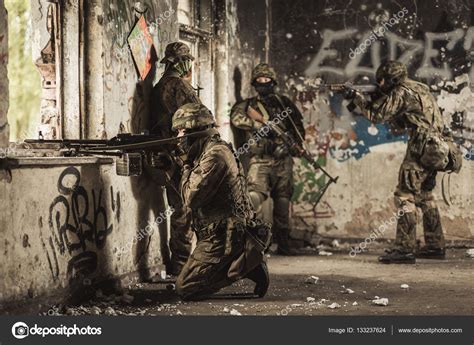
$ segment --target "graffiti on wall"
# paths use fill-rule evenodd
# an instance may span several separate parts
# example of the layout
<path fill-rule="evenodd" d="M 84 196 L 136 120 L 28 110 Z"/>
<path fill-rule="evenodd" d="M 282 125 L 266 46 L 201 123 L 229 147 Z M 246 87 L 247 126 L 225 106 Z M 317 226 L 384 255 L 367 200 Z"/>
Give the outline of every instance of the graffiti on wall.
<path fill-rule="evenodd" d="M 107 207 L 108 203 L 104 200 L 107 194 L 101 190 L 92 189 L 88 191 L 81 183 L 81 175 L 78 169 L 72 166 L 65 169 L 58 178 L 57 189 L 59 193 L 49 206 L 48 223 L 50 233 L 45 239 L 42 235 L 42 243 L 45 250 L 49 267 L 54 280 L 59 279 L 60 269 L 58 262 L 58 255 L 66 255 L 70 257 L 67 266 L 66 275 L 70 282 L 78 278 L 84 278 L 96 271 L 98 264 L 98 256 L 97 252 L 104 248 L 107 238 L 114 229 L 110 219 L 115 215 L 118 221 L 120 213 L 120 196 L 118 192 L 114 195 L 113 187 L 110 191 L 111 199 L 110 206 L 112 210 Z"/>
<path fill-rule="evenodd" d="M 114 109 L 110 113 L 122 115 L 107 119 L 108 126 L 118 132 L 121 125 L 126 132 L 143 131 L 147 115 L 146 97 L 152 84 L 156 83 L 163 71 L 164 65 L 153 62 L 154 68 L 150 74 L 150 81 L 145 85 L 140 84 L 127 41 L 129 35 L 138 18 L 143 15 L 147 24 L 148 30 L 153 40 L 153 48 L 159 61 L 163 57 L 166 44 L 178 39 L 178 32 L 174 18 L 175 11 L 169 4 L 159 4 L 155 1 L 149 0 L 138 2 L 134 2 L 118 0 L 106 0 L 104 6 L 103 24 L 105 29 L 104 50 L 104 87 L 107 94 L 108 105 Z M 136 89 L 146 86 L 144 92 Z M 144 98 L 139 98 L 139 93 L 143 94 Z"/>
<path fill-rule="evenodd" d="M 318 49 L 307 58 L 308 63 L 301 76 L 297 75 L 287 78 L 285 88 L 291 92 L 294 100 L 304 114 L 308 144 L 313 154 L 317 156 L 323 164 L 330 158 L 342 163 L 352 159 L 360 159 L 371 152 L 376 146 L 398 142 L 406 142 L 407 135 L 398 136 L 393 134 L 385 124 L 374 125 L 362 117 L 351 114 L 345 108 L 346 102 L 341 95 L 321 92 L 317 87 L 317 83 L 351 81 L 358 83 L 371 83 L 376 69 L 384 59 L 396 59 L 407 64 L 411 76 L 428 84 L 436 98 L 444 117 L 445 123 L 451 127 L 456 140 L 461 146 L 466 160 L 471 160 L 474 140 L 474 97 L 470 81 L 474 76 L 474 69 L 471 65 L 470 55 L 473 50 L 474 34 L 474 26 L 441 33 L 425 32 L 423 40 L 408 38 L 389 32 L 371 44 L 365 52 L 349 57 L 353 45 L 337 44 L 338 41 L 350 40 L 358 46 L 371 35 L 373 31 L 361 32 L 354 28 L 345 28 L 341 30 L 323 30 L 321 34 L 322 42 Z M 315 201 L 321 188 L 327 182 L 322 174 L 312 171 L 305 163 L 295 165 L 296 191 L 293 197 L 293 213 L 302 220 L 317 218 L 326 218 L 334 215 L 331 205 L 323 200 L 316 210 Z"/>

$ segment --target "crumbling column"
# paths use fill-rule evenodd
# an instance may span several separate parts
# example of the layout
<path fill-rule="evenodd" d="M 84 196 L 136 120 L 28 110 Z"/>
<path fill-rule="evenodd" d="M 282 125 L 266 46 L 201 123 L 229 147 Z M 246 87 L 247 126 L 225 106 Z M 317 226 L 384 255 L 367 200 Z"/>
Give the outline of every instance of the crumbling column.
<path fill-rule="evenodd" d="M 9 142 L 9 128 L 7 116 L 9 101 L 9 90 L 7 70 L 8 56 L 8 21 L 7 12 L 4 4 L 4 0 L 0 0 L 0 147 L 7 147 Z"/>
<path fill-rule="evenodd" d="M 41 124 L 38 128 L 45 139 L 58 139 L 60 135 L 60 121 L 57 107 L 56 72 L 56 44 L 55 40 L 57 27 L 55 27 L 56 19 L 56 4 L 50 4 L 47 11 L 46 28 L 49 35 L 49 40 L 46 45 L 41 51 L 40 56 L 35 62 L 35 64 L 41 74 L 42 80 L 42 96 L 40 113 L 41 111 Z"/>

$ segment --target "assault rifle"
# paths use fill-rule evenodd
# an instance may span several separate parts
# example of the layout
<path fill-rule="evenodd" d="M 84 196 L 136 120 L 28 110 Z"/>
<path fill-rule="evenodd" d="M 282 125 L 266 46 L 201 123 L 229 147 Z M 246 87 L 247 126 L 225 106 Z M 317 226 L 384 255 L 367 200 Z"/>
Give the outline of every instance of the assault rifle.
<path fill-rule="evenodd" d="M 359 92 L 364 93 L 372 93 L 376 91 L 377 91 L 378 87 L 376 85 L 372 84 L 363 84 L 341 83 L 337 83 L 335 84 L 320 84 L 316 86 L 316 90 L 321 91 L 329 91 L 337 93 L 342 93 L 346 91 L 348 89 L 352 89 Z"/>
<path fill-rule="evenodd" d="M 329 181 L 324 185 L 316 201 L 316 205 L 320 201 L 323 196 L 328 188 L 332 183 L 337 183 L 339 176 L 334 177 L 327 172 L 313 157 L 305 148 L 290 135 L 275 123 L 272 121 L 265 121 L 262 115 L 257 111 L 253 108 L 249 106 L 247 113 L 252 119 L 261 123 L 266 126 L 273 131 L 275 135 L 281 139 L 283 143 L 287 146 L 290 152 L 294 152 L 297 156 L 303 158 L 316 170 L 320 170 L 324 175 L 328 177 Z M 300 137 L 301 142 L 305 142 L 295 125 L 290 117 L 291 124 L 296 128 L 294 128 Z"/>
<path fill-rule="evenodd" d="M 166 138 L 164 139 L 155 135 L 141 134 L 119 134 L 111 139 L 107 139 L 103 140 L 99 139 L 86 140 L 64 139 L 53 140 L 43 139 L 40 131 L 39 139 L 26 139 L 25 142 L 36 146 L 54 148 L 60 150 L 64 156 L 114 156 L 116 157 L 116 174 L 122 176 L 137 176 L 141 174 L 143 170 L 143 159 L 150 157 L 150 166 L 159 168 L 163 163 L 163 160 L 172 160 L 168 153 L 177 147 L 178 142 L 184 138 L 203 135 L 205 131 L 199 131 L 179 137 Z"/>
<path fill-rule="evenodd" d="M 341 83 L 337 84 L 320 84 L 316 86 L 317 90 L 326 92 L 330 91 L 336 93 L 345 93 L 349 90 L 353 90 L 365 94 L 373 94 L 378 91 L 377 85 L 373 84 L 357 84 L 355 85 L 351 83 Z M 351 112 L 357 107 L 352 101 L 347 105 L 347 109 Z"/>

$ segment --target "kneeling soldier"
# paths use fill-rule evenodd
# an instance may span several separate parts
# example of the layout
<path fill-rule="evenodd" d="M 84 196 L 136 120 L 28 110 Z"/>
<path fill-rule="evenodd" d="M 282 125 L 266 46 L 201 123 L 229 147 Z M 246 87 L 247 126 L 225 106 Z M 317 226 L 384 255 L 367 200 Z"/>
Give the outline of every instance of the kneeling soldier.
<path fill-rule="evenodd" d="M 179 296 L 185 300 L 201 299 L 242 278 L 248 278 L 256 282 L 255 293 L 262 298 L 268 289 L 269 279 L 262 248 L 256 251 L 251 249 L 249 244 L 248 227 L 252 220 L 254 213 L 247 195 L 245 180 L 239 161 L 234 157 L 232 147 L 221 139 L 215 125 L 214 117 L 203 104 L 186 104 L 178 109 L 173 116 L 172 126 L 174 131 L 179 131 L 179 136 L 187 135 L 181 145 L 181 151 L 187 153 L 183 161 L 183 170 L 181 184 L 181 191 L 184 204 L 192 210 L 192 225 L 197 237 L 196 248 L 184 266 L 176 281 L 176 289 Z"/>

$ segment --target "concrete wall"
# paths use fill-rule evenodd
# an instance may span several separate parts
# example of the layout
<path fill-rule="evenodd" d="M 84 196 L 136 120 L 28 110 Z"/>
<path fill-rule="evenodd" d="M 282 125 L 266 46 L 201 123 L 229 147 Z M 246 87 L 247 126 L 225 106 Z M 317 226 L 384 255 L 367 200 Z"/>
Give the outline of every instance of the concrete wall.
<path fill-rule="evenodd" d="M 161 268 L 160 241 L 158 225 L 154 226 L 150 236 L 139 236 L 144 230 L 148 221 L 153 222 L 153 214 L 143 214 L 143 204 L 153 205 L 160 192 L 150 193 L 146 185 L 140 184 L 139 178 L 126 178 L 116 176 L 110 159 L 99 160 L 94 158 L 75 159 L 63 158 L 26 158 L 16 161 L 22 166 L 12 170 L 11 183 L 0 183 L 2 199 L 1 206 L 0 235 L 1 251 L 5 258 L 2 262 L 2 275 L 0 281 L 0 309 L 6 309 L 18 303 L 26 305 L 28 301 L 50 297 L 56 299 L 55 304 L 73 297 L 78 293 L 85 293 L 95 284 L 133 272 L 146 273 L 146 269 L 156 270 Z M 133 194 L 129 190 L 141 188 L 140 193 Z"/>
<path fill-rule="evenodd" d="M 9 92 L 8 85 L 7 65 L 8 63 L 8 26 L 7 13 L 4 4 L 4 0 L 0 0 L 0 147 L 7 147 L 9 140 L 9 128 L 7 119 L 8 105 L 9 104 L 8 97 Z"/>
<path fill-rule="evenodd" d="M 394 207 L 392 202 L 399 166 L 404 154 L 406 137 L 394 137 L 384 125 L 373 126 L 367 121 L 348 112 L 341 96 L 316 91 L 316 83 L 338 83 L 350 81 L 358 83 L 372 82 L 375 70 L 384 58 L 399 59 L 408 65 L 410 75 L 431 85 L 447 122 L 452 128 L 465 153 L 464 167 L 460 175 L 452 176 L 451 192 L 455 201 L 452 207 L 441 206 L 442 219 L 448 239 L 472 239 L 474 235 L 474 211 L 472 207 L 472 194 L 474 107 L 470 82 L 474 72 L 469 57 L 472 52 L 474 24 L 471 8 L 461 1 L 434 4 L 427 2 L 406 0 L 395 3 L 388 1 L 371 2 L 363 1 L 333 1 L 329 7 L 326 2 L 299 0 L 290 2 L 275 0 L 271 4 L 270 61 L 278 71 L 281 90 L 291 96 L 304 114 L 308 145 L 323 165 L 327 164 L 330 172 L 341 177 L 337 186 L 332 186 L 320 204 L 314 207 L 319 190 L 327 179 L 298 162 L 295 170 L 296 186 L 293 203 L 294 237 L 311 241 L 318 234 L 335 236 L 366 237 L 372 230 L 391 218 Z M 361 54 L 355 50 L 386 21 L 393 24 L 380 33 Z M 385 237 L 393 237 L 395 225 L 391 224 L 385 233 Z M 401 15 L 398 23 L 389 22 L 396 13 Z"/>
<path fill-rule="evenodd" d="M 0 185 L 0 250 L 6 258 L 1 264 L 0 287 L 0 310 L 6 311 L 39 303 L 58 303 L 82 293 L 93 292 L 92 285 L 118 281 L 126 275 L 142 279 L 162 270 L 169 255 L 166 246 L 168 235 L 162 186 L 146 174 L 131 178 L 117 176 L 112 159 L 20 157 L 33 154 L 32 150 L 20 150 L 16 152 L 18 158 L 0 161 L 1 174 Z M 149 25 L 170 9 L 175 14 L 160 21 L 160 30 L 152 33 L 158 56 L 162 56 L 167 43 L 178 38 L 178 26 L 176 21 L 177 1 L 141 1 L 96 0 L 92 1 L 70 1 L 62 10 L 62 58 L 61 62 L 62 86 L 60 109 L 63 114 L 63 136 L 67 138 L 110 138 L 123 131 L 137 133 L 146 128 L 149 97 L 155 76 L 160 77 L 161 71 L 152 70 L 148 79 L 140 82 L 125 40 L 136 20 L 135 5 L 141 11 L 148 7 L 145 16 Z M 33 30 L 36 53 L 43 48 L 48 39 L 44 33 L 46 18 L 47 2 L 31 2 L 35 6 L 43 6 L 32 11 L 34 21 Z M 5 63 L 0 66 L 2 88 L 0 104 L 2 116 L 8 103 L 3 91 Z M 6 37 L 2 31 L 0 56 L 4 57 Z M 0 15 L 0 22 L 3 31 L 7 19 Z M 35 156 L 52 155 L 46 152 L 34 152 Z"/>

